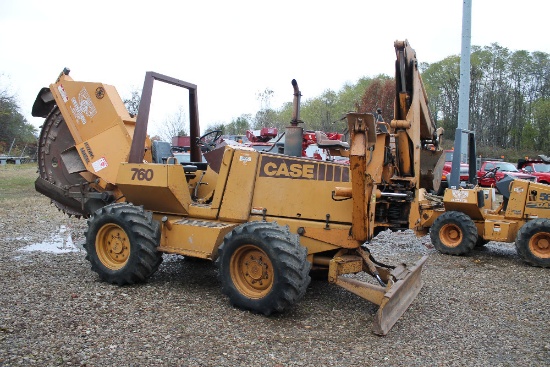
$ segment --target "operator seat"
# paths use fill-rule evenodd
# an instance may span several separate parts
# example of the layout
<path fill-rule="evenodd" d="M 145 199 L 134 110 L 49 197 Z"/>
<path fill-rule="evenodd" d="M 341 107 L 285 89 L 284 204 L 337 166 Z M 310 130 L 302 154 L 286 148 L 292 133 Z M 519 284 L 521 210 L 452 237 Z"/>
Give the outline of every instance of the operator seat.
<path fill-rule="evenodd" d="M 332 140 L 328 139 L 328 137 L 324 132 L 320 131 L 316 131 L 315 134 L 317 142 L 318 147 L 322 148 L 331 149 L 349 149 L 349 145 L 347 142 L 343 142 L 340 140 Z"/>
<path fill-rule="evenodd" d="M 502 179 L 495 184 L 496 187 L 503 197 L 503 209 L 506 210 L 509 197 L 510 197 L 510 185 L 514 178 L 508 175 L 505 175 Z"/>

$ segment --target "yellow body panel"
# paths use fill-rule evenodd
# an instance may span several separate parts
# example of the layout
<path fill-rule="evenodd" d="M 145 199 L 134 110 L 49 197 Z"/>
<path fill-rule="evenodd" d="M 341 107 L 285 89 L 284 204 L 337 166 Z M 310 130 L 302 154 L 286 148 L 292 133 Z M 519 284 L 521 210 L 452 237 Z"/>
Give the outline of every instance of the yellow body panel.
<path fill-rule="evenodd" d="M 186 215 L 191 201 L 189 190 L 183 167 L 179 165 L 149 164 L 137 164 L 121 163 L 116 183 L 123 193 L 127 201 L 131 202 L 136 205 L 142 205 L 148 210 L 159 212 Z"/>
<path fill-rule="evenodd" d="M 537 216 L 543 218 L 550 218 L 550 185 L 539 183 L 530 183 L 527 191 L 525 209 L 525 216 Z"/>
<path fill-rule="evenodd" d="M 480 188 L 483 192 L 484 198 L 484 202 L 483 209 L 490 210 L 496 209 L 495 208 L 496 204 L 497 204 L 496 199 L 496 189 L 494 188 Z"/>
<path fill-rule="evenodd" d="M 231 167 L 225 188 L 219 215 L 219 219 L 223 221 L 247 221 L 250 215 L 250 209 L 253 193 L 255 193 L 255 176 L 260 154 L 256 151 L 238 150 L 233 154 Z"/>
<path fill-rule="evenodd" d="M 505 242 L 512 242 L 515 240 L 519 225 L 518 221 L 507 221 L 489 220 L 484 221 L 484 229 L 483 238 L 487 240 Z"/>
<path fill-rule="evenodd" d="M 252 203 L 252 207 L 259 215 L 265 208 L 267 216 L 271 216 L 318 221 L 325 221 L 328 213 L 332 222 L 338 222 L 351 223 L 351 200 L 337 201 L 332 200 L 332 193 L 336 187 L 351 187 L 350 181 L 349 166 L 324 162 L 306 158 L 281 156 L 262 152 L 257 170 Z"/>
<path fill-rule="evenodd" d="M 446 211 L 458 211 L 462 212 L 466 214 L 471 218 L 475 220 L 483 219 L 482 213 L 478 205 L 478 190 L 474 190 L 468 189 L 464 190 L 458 189 L 446 189 L 444 196 L 444 203 Z"/>
<path fill-rule="evenodd" d="M 232 230 L 237 224 L 233 223 L 225 223 L 218 221 L 213 221 L 172 217 L 172 219 L 168 219 L 170 229 L 164 223 L 159 250 L 167 252 L 208 259 L 215 258 L 219 244 L 223 241 L 224 236 Z"/>
<path fill-rule="evenodd" d="M 514 180 L 511 185 L 510 195 L 507 206 L 505 215 L 507 219 L 508 218 L 522 219 L 524 216 L 524 214 L 529 186 L 529 181 L 519 180 Z"/>
<path fill-rule="evenodd" d="M 79 154 L 88 171 L 110 183 L 115 183 L 120 165 L 120 162 L 126 161 L 128 157 L 129 148 L 131 144 L 131 137 L 126 129 L 121 125 L 116 125 L 106 130 L 105 133 L 91 138 L 81 143 L 76 145 Z M 104 138 L 109 135 L 109 139 Z M 113 140 L 118 143 L 113 144 Z"/>
<path fill-rule="evenodd" d="M 327 226 L 324 223 L 285 218 L 277 218 L 276 221 L 279 225 L 288 226 L 292 233 L 301 233 L 300 228 L 304 228 L 305 232 L 300 238 L 300 243 L 308 249 L 308 254 L 316 254 L 341 248 L 354 248 L 359 247 L 361 243 L 353 240 L 349 235 L 350 225 L 345 225 L 331 224 L 329 230 L 323 229 Z M 254 215 L 250 217 L 250 221 L 258 221 L 263 220 L 261 216 Z M 320 231 L 324 231 L 327 234 L 321 238 L 315 234 Z"/>
<path fill-rule="evenodd" d="M 101 83 L 75 81 L 67 75 L 62 75 L 56 82 L 50 85 L 50 89 L 72 135 L 80 157 L 88 172 L 93 173 L 102 179 L 110 183 L 114 183 L 118 173 L 119 162 L 127 162 L 135 127 L 135 119 L 131 118 L 114 86 Z"/>

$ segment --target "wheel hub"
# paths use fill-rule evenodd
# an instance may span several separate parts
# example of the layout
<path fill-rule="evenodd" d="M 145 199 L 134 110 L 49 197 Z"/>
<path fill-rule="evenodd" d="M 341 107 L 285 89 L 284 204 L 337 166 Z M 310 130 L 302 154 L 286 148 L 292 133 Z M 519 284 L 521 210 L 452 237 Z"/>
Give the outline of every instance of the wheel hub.
<path fill-rule="evenodd" d="M 441 228 L 441 234 L 440 239 L 446 246 L 451 247 L 455 247 L 459 245 L 462 239 L 462 233 L 455 225 L 447 224 Z"/>
<path fill-rule="evenodd" d="M 111 247 L 111 252 L 118 254 L 121 254 L 124 248 L 123 242 L 125 241 L 118 236 L 116 237 L 113 236 L 111 241 L 108 242 Z"/>
<path fill-rule="evenodd" d="M 448 234 L 448 237 L 453 240 L 457 240 L 455 239 L 459 238 L 459 232 L 455 230 L 450 230 Z"/>
<path fill-rule="evenodd" d="M 264 297 L 270 291 L 273 284 L 274 278 L 273 268 L 270 260 L 268 256 L 264 251 L 257 247 L 252 245 L 244 245 L 235 251 L 231 259 L 231 274 L 233 282 L 240 292 L 250 298 L 257 299 Z"/>
<path fill-rule="evenodd" d="M 543 258 L 550 258 L 550 234 L 544 233 L 539 233 L 533 237 L 529 244 L 530 249 L 532 253 L 538 257 Z"/>
<path fill-rule="evenodd" d="M 245 275 L 249 277 L 252 283 L 259 282 L 261 286 L 263 281 L 269 277 L 267 270 L 267 264 L 262 261 L 262 256 L 256 259 L 253 254 L 249 256 L 249 261 L 245 262 L 246 271 Z"/>
<path fill-rule="evenodd" d="M 108 268 L 114 270 L 121 269 L 127 263 L 130 253 L 130 242 L 126 233 L 119 225 L 112 223 L 107 223 L 98 232 L 96 239 L 96 250 L 99 260 Z"/>

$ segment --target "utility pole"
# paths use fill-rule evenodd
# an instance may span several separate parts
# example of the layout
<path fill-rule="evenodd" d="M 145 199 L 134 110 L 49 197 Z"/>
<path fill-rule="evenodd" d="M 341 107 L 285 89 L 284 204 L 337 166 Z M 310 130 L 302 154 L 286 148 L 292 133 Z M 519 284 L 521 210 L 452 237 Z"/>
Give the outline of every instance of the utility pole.
<path fill-rule="evenodd" d="M 471 16 L 472 0 L 463 0 L 462 36 L 460 70 L 459 99 L 458 124 L 457 128 L 463 130 L 468 130 L 469 124 L 469 112 L 470 78 L 470 65 L 471 43 Z M 461 162 L 467 162 L 467 142 L 465 138 L 461 147 Z"/>

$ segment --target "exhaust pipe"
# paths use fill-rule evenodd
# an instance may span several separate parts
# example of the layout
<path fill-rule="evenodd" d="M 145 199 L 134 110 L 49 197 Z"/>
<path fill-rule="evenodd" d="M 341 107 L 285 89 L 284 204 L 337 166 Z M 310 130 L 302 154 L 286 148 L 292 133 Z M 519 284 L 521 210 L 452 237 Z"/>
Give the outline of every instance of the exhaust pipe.
<path fill-rule="evenodd" d="M 300 157 L 302 156 L 303 128 L 298 126 L 298 123 L 304 122 L 300 120 L 300 103 L 301 93 L 299 89 L 297 81 L 294 79 L 291 81 L 294 91 L 292 120 L 290 122 L 291 125 L 286 127 L 285 132 L 285 137 L 284 154 L 286 155 Z"/>
<path fill-rule="evenodd" d="M 291 126 L 297 126 L 298 122 L 303 122 L 299 120 L 300 109 L 300 105 L 301 93 L 298 86 L 297 82 L 294 78 L 291 82 L 294 90 L 293 107 L 293 111 L 292 115 Z"/>

